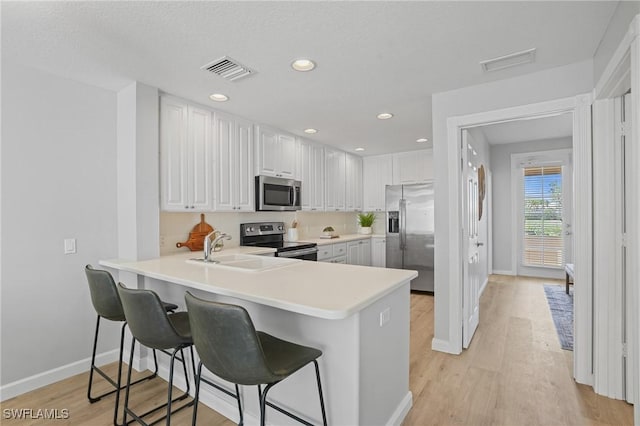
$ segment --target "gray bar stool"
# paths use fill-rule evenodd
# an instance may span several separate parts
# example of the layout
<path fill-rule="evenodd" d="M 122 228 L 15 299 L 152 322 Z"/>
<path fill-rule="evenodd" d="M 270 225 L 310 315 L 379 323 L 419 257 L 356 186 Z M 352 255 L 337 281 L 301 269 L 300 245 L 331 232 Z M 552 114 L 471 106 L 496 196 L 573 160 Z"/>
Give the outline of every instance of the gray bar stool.
<path fill-rule="evenodd" d="M 241 306 L 219 303 L 198 298 L 187 292 L 185 297 L 194 344 L 200 357 L 200 361 L 196 378 L 195 403 L 192 424 L 196 425 L 197 415 L 197 404 L 199 397 L 200 381 L 210 382 L 202 378 L 201 373 L 203 365 L 210 371 L 221 378 L 235 384 L 237 394 L 237 385 L 257 385 L 260 401 L 260 421 L 262 426 L 265 424 L 265 411 L 267 405 L 307 426 L 312 424 L 266 400 L 267 392 L 275 385 L 310 363 L 314 363 L 323 423 L 326 426 L 327 422 L 317 359 L 323 354 L 320 350 L 282 340 L 263 332 L 256 331 L 248 312 Z M 241 411 L 240 422 L 242 424 L 242 410 L 238 396 L 238 403 Z M 264 392 L 260 385 L 266 385 Z"/>
<path fill-rule="evenodd" d="M 89 287 L 92 303 L 97 314 L 97 318 L 93 346 L 87 396 L 90 403 L 96 402 L 109 395 L 116 393 L 116 397 L 114 413 L 114 425 L 118 425 L 117 420 L 120 392 L 124 387 L 121 383 L 125 329 L 127 324 L 121 302 L 114 279 L 108 271 L 95 269 L 90 265 L 86 265 L 85 270 Z M 118 364 L 118 374 L 116 382 L 95 364 L 98 338 L 101 318 L 113 321 L 122 322 Z M 94 370 L 115 388 L 97 396 L 91 396 Z M 158 370 L 156 354 L 154 349 L 155 371 L 135 381 L 132 385 L 155 378 Z M 163 302 L 164 310 L 173 311 L 177 309 L 177 305 Z"/>
<path fill-rule="evenodd" d="M 163 306 L 162 302 L 156 293 L 150 290 L 129 289 L 119 282 L 118 291 L 129 328 L 133 336 L 129 363 L 130 367 L 133 362 L 133 356 L 136 341 L 152 349 L 157 349 L 171 357 L 170 365 L 167 402 L 142 414 L 137 414 L 129 408 L 129 400 L 131 384 L 131 367 L 128 371 L 124 407 L 124 423 L 127 424 L 127 415 L 131 415 L 133 419 L 142 424 L 147 425 L 142 419 L 148 415 L 166 407 L 166 415 L 152 423 L 152 425 L 166 418 L 166 426 L 170 425 L 171 414 L 193 405 L 193 400 L 172 411 L 172 403 L 188 398 L 190 386 L 186 362 L 183 349 L 190 348 L 192 367 L 195 376 L 195 367 L 192 348 L 193 344 L 187 312 L 167 313 Z M 174 370 L 174 366 L 176 359 L 182 363 L 187 387 L 186 392 L 172 400 L 172 393 Z"/>

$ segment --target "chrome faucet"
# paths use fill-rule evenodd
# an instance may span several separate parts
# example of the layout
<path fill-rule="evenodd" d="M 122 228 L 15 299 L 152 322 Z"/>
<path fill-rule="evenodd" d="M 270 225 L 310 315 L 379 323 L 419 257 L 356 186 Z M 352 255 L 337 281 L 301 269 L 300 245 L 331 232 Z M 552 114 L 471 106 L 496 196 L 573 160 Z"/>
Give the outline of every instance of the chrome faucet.
<path fill-rule="evenodd" d="M 216 247 L 220 241 L 224 239 L 228 240 L 232 239 L 231 235 L 217 231 L 214 230 L 205 237 L 204 242 L 204 262 L 213 262 L 210 258 L 212 251 L 216 251 Z M 213 242 L 211 239 L 213 236 Z"/>

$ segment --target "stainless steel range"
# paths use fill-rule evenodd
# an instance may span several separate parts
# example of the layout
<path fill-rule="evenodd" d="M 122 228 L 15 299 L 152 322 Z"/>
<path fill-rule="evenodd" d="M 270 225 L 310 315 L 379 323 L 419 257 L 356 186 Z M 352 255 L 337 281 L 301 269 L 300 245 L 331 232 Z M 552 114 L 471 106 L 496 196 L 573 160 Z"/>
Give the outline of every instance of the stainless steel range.
<path fill-rule="evenodd" d="M 265 247 L 276 248 L 276 257 L 285 257 L 306 260 L 316 261 L 318 249 L 316 243 L 302 242 L 288 242 L 284 241 L 285 226 L 283 222 L 262 222 L 258 223 L 246 223 L 240 225 L 240 245 L 244 246 Z"/>

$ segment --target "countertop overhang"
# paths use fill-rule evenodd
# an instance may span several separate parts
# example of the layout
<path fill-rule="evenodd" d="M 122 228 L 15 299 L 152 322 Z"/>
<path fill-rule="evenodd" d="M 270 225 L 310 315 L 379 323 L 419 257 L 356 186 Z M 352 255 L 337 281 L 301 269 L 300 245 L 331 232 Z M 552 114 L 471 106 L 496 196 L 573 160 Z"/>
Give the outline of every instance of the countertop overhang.
<path fill-rule="evenodd" d="M 342 319 L 353 315 L 419 275 L 416 271 L 308 261 L 300 261 L 283 267 L 257 272 L 236 271 L 204 264 L 187 263 L 188 258 L 201 257 L 200 251 L 156 258 L 142 261 L 134 261 L 118 259 L 99 261 L 101 266 L 134 273 L 155 279 L 165 281 L 216 294 L 232 297 L 297 313 L 325 319 Z M 252 249 L 240 247 L 219 252 L 213 256 L 236 253 L 255 254 L 273 253 L 273 249 Z"/>

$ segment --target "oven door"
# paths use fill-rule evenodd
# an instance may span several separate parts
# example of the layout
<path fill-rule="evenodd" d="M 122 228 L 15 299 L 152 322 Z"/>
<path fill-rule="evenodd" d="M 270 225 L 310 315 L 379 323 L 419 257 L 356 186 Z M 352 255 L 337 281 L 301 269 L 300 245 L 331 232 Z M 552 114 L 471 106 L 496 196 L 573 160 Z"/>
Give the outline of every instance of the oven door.
<path fill-rule="evenodd" d="M 295 180 L 265 176 L 256 176 L 256 209 L 260 211 L 293 211 L 301 209 L 301 182 Z"/>
<path fill-rule="evenodd" d="M 317 254 L 318 250 L 316 246 L 312 248 L 286 251 L 282 252 L 277 252 L 276 255 L 278 257 L 282 257 L 298 259 L 305 260 L 313 261 L 317 261 Z"/>

